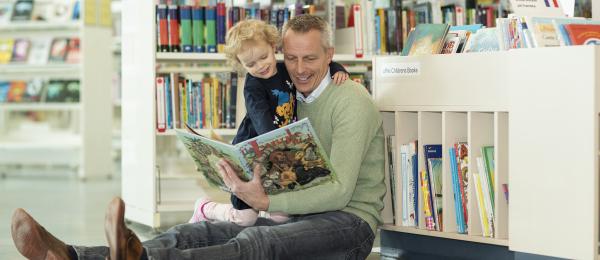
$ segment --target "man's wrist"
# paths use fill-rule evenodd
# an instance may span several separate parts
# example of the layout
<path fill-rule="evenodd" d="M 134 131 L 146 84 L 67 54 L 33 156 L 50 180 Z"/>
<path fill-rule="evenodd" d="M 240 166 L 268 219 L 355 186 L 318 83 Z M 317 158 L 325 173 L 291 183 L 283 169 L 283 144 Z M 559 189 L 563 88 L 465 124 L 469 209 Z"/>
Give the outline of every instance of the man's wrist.
<path fill-rule="evenodd" d="M 265 196 L 264 199 L 262 199 L 260 203 L 262 205 L 259 205 L 259 210 L 266 211 L 268 210 L 270 202 L 270 200 L 268 196 Z"/>

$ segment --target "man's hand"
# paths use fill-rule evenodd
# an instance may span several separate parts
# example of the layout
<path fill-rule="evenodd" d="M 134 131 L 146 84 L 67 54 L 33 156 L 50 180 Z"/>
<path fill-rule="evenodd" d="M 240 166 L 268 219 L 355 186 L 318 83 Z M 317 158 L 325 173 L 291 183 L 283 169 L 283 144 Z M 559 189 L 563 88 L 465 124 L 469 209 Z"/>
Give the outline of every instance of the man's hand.
<path fill-rule="evenodd" d="M 260 165 L 256 165 L 254 168 L 254 175 L 252 181 L 246 182 L 240 180 L 236 173 L 227 161 L 222 158 L 217 164 L 220 173 L 226 186 L 230 188 L 231 192 L 250 206 L 257 210 L 267 210 L 269 206 L 269 199 L 262 186 L 260 179 Z"/>
<path fill-rule="evenodd" d="M 341 71 L 337 71 L 332 77 L 333 80 L 336 85 L 339 85 L 346 81 L 349 77 L 349 74 L 346 73 Z"/>

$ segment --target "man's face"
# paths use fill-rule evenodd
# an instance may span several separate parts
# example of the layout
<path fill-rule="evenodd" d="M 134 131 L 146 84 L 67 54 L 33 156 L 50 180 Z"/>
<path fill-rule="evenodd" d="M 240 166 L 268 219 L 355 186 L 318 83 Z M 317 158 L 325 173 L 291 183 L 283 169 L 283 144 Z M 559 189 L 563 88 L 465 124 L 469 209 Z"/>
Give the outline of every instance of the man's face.
<path fill-rule="evenodd" d="M 289 74 L 297 90 L 305 96 L 310 95 L 318 86 L 327 73 L 333 54 L 333 48 L 325 49 L 322 45 L 321 32 L 314 30 L 304 33 L 295 32 L 292 30 L 287 30 L 283 38 L 283 45 L 284 61 Z"/>

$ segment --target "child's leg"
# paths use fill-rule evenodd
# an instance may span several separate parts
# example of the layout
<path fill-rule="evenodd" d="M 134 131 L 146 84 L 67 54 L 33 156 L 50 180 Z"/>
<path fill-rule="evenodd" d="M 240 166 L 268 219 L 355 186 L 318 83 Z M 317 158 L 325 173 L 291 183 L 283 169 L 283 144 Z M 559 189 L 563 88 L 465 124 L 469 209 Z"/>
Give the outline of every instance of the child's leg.
<path fill-rule="evenodd" d="M 231 204 L 216 203 L 207 198 L 201 198 L 196 201 L 194 209 L 194 214 L 188 223 L 196 223 L 202 221 L 226 221 L 234 223 L 241 226 L 250 226 L 254 224 L 257 218 L 258 213 L 252 209 L 238 210 L 233 208 Z"/>

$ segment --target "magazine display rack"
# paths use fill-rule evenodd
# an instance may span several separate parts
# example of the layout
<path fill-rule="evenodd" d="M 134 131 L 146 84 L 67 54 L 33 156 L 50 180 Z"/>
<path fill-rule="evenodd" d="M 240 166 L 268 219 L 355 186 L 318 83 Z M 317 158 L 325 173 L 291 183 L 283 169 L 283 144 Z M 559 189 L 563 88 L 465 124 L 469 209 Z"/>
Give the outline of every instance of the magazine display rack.
<path fill-rule="evenodd" d="M 70 16 L 61 21 L 11 21 L 5 17 L 0 23 L 0 39 L 30 39 L 43 38 L 54 39 L 62 37 L 79 38 L 79 62 L 50 62 L 36 65 L 25 62 L 12 62 L 0 65 L 0 81 L 28 81 L 34 79 L 47 80 L 77 80 L 79 84 L 78 102 L 0 102 L 0 165 L 8 167 L 27 165 L 66 165 L 76 170 L 80 179 L 109 178 L 113 171 L 112 159 L 110 153 L 112 115 L 110 87 L 112 83 L 111 72 L 112 65 L 110 45 L 112 39 L 109 25 L 110 21 L 100 19 L 100 13 L 109 3 L 79 1 L 80 19 L 73 20 Z M 5 1 L 2 7 L 12 9 L 13 1 Z M 37 120 L 23 120 L 25 114 Z M 42 4 L 51 2 L 43 0 Z"/>
<path fill-rule="evenodd" d="M 418 228 L 402 226 L 402 199 L 400 170 L 395 171 L 395 224 L 382 225 L 381 242 L 385 254 L 386 248 L 397 248 L 408 254 L 466 258 L 471 259 L 513 259 L 530 254 L 579 259 L 597 259 L 599 239 L 599 205 L 600 107 L 598 92 L 600 88 L 600 46 L 575 46 L 559 48 L 524 49 L 502 52 L 412 57 L 375 57 L 374 62 L 374 98 L 384 117 L 385 135 L 395 135 L 396 147 L 415 140 L 419 141 L 419 169 L 424 170 L 422 144 L 442 144 L 444 152 L 443 163 L 443 231 L 425 231 L 421 215 Z M 493 237 L 483 237 L 472 177 L 468 186 L 468 234 L 458 234 L 451 177 L 447 150 L 456 141 L 469 142 L 469 172 L 477 172 L 475 157 L 481 156 L 480 146 L 493 145 L 495 150 L 495 233 Z M 501 184 L 508 184 L 508 197 L 504 196 Z"/>

